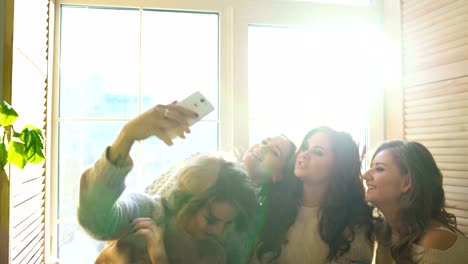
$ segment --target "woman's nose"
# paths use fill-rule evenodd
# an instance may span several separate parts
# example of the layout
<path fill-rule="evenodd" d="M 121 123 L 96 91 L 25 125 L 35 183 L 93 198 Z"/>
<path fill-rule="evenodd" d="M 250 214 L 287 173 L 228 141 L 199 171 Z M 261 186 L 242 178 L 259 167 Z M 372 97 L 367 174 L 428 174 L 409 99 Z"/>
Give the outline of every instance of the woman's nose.
<path fill-rule="evenodd" d="M 371 169 L 368 169 L 368 170 L 364 172 L 362 176 L 363 176 L 363 179 L 367 181 L 368 180 L 370 180 L 371 176 Z"/>

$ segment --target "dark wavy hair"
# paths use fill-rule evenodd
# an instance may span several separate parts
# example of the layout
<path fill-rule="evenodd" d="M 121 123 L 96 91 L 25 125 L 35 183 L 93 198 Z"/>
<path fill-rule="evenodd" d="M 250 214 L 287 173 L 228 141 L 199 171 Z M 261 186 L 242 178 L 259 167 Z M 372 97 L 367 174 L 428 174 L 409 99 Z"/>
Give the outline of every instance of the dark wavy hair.
<path fill-rule="evenodd" d="M 456 217 L 452 214 L 447 212 L 445 202 L 445 196 L 442 183 L 443 181 L 443 176 L 432 155 L 428 149 L 420 143 L 416 142 L 408 142 L 399 140 L 395 140 L 381 144 L 377 149 L 372 157 L 372 161 L 377 154 L 384 150 L 388 150 L 392 155 L 394 160 L 403 174 L 408 174 L 411 181 L 411 188 L 406 194 L 405 200 L 401 202 L 401 208 L 399 216 L 399 220 L 402 225 L 401 230 L 394 230 L 400 234 L 400 240 L 391 246 L 391 253 L 393 258 L 399 263 L 412 263 L 411 245 L 417 241 L 427 228 L 431 219 L 435 219 L 454 231 L 457 230 L 456 223 Z M 377 236 L 383 243 L 390 244 L 391 234 L 391 229 L 388 223 L 384 220 L 382 224 L 382 229 Z"/>
<path fill-rule="evenodd" d="M 328 245 L 329 253 L 327 257 L 327 261 L 331 261 L 336 259 L 348 251 L 355 235 L 354 231 L 354 227 L 360 227 L 365 229 L 369 242 L 372 243 L 373 225 L 372 207 L 366 203 L 364 199 L 365 195 L 361 174 L 361 165 L 358 147 L 348 133 L 336 131 L 328 127 L 319 127 L 309 131 L 305 136 L 298 153 L 303 149 L 308 147 L 308 141 L 310 137 L 317 133 L 321 132 L 326 134 L 330 137 L 334 159 L 334 164 L 332 171 L 327 180 L 325 195 L 321 200 L 319 206 L 319 227 L 321 239 Z M 285 243 L 288 230 L 295 222 L 303 196 L 303 185 L 301 181 L 298 183 L 292 183 L 289 187 L 291 195 L 287 195 L 280 211 L 284 210 L 287 215 L 286 220 L 281 223 L 284 225 L 268 231 L 273 233 L 278 232 L 274 235 L 278 242 L 270 243 L 261 240 L 259 244 L 261 246 L 257 252 L 259 258 L 267 252 L 273 252 L 276 259 L 281 253 L 281 245 Z M 272 217 L 266 215 L 266 221 L 276 221 Z"/>
<path fill-rule="evenodd" d="M 269 251 L 275 252 L 281 249 L 282 242 L 286 239 L 286 234 L 290 225 L 294 224 L 295 216 L 294 214 L 295 210 L 290 204 L 294 195 L 295 188 L 297 188 L 299 181 L 294 175 L 295 154 L 297 149 L 296 145 L 289 139 L 285 135 L 281 135 L 287 139 L 291 147 L 291 149 L 286 158 L 281 170 L 282 180 L 277 182 L 270 181 L 266 182 L 260 187 L 259 198 L 259 206 L 257 214 L 256 229 L 257 229 L 256 238 L 256 255 L 262 255 Z"/>

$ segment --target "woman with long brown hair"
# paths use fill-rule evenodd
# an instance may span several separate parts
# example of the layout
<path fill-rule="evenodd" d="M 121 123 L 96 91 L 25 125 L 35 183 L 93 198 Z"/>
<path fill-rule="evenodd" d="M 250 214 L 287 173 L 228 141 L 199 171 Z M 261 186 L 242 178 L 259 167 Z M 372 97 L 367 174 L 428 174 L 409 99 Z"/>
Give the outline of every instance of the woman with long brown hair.
<path fill-rule="evenodd" d="M 446 210 L 444 189 L 442 185 L 443 176 L 429 150 L 423 145 L 417 142 L 408 142 L 396 140 L 384 143 L 378 147 L 372 158 L 371 167 L 364 175 L 367 186 L 366 200 L 374 204 L 384 216 L 383 221 L 378 229 L 377 236 L 379 244 L 377 252 L 377 263 L 405 263 L 446 263 L 455 264 L 468 262 L 468 240 L 456 227 L 456 217 Z"/>
<path fill-rule="evenodd" d="M 293 191 L 284 197 L 288 202 L 287 207 L 276 209 L 281 210 L 287 209 L 283 220 L 275 225 L 276 219 L 266 216 L 266 227 L 261 234 L 257 246 L 254 262 L 269 263 L 368 263 L 372 260 L 372 233 L 373 229 L 372 216 L 372 208 L 364 201 L 364 190 L 361 179 L 360 168 L 360 157 L 357 145 L 349 134 L 336 131 L 328 127 L 319 127 L 308 132 L 304 138 L 296 156 L 294 172 L 299 181 L 292 183 L 291 187 Z"/>

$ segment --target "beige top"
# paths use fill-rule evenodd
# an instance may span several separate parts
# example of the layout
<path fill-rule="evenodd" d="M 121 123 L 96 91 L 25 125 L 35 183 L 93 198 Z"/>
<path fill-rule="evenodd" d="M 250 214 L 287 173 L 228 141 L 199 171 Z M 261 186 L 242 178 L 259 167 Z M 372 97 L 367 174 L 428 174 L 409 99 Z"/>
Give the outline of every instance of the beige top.
<path fill-rule="evenodd" d="M 463 264 L 468 263 L 468 238 L 460 232 L 456 232 L 457 238 L 456 242 L 449 248 L 445 250 L 440 250 L 428 248 L 415 244 L 413 244 L 412 248 L 412 252 L 415 254 L 413 259 L 416 264 Z M 391 259 L 390 249 L 388 247 L 378 246 L 376 258 L 376 264 L 383 264 L 390 263 L 395 264 L 396 262 Z M 398 236 L 392 236 L 392 241 L 394 237 L 398 238 Z"/>
<path fill-rule="evenodd" d="M 295 222 L 288 232 L 288 242 L 284 245 L 280 256 L 275 263 L 282 264 L 308 264 L 315 263 L 319 264 L 327 263 L 326 258 L 328 254 L 328 246 L 320 237 L 318 226 L 318 207 L 311 208 L 307 207 L 301 207 Z M 349 264 L 355 261 L 361 261 L 367 263 L 371 263 L 373 254 L 372 246 L 367 239 L 364 231 L 357 229 L 355 232 L 355 238 L 351 245 L 350 250 L 337 260 L 331 263 L 342 264 Z M 265 256 L 260 263 L 268 263 L 268 256 Z M 259 261 L 257 259 L 254 263 Z"/>

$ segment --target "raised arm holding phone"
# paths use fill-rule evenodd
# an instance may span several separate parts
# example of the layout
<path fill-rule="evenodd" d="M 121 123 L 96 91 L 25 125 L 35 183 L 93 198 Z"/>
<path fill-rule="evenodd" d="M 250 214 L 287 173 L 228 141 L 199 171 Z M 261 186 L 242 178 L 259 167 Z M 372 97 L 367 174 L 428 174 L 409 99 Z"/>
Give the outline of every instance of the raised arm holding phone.
<path fill-rule="evenodd" d="M 135 142 L 155 135 L 168 145 L 173 145 L 173 131 L 181 138 L 185 138 L 185 134 L 190 132 L 187 120 L 200 118 L 200 115 L 174 102 L 168 105 L 159 105 L 131 120 L 123 127 L 114 143 L 104 151 L 102 157 L 83 173 L 81 178 L 78 217 L 80 225 L 94 238 L 110 242 L 97 258 L 95 263 L 225 263 L 226 259 L 224 249 L 217 238 L 232 224 L 234 230 L 246 229 L 253 216 L 256 205 L 256 194 L 248 176 L 240 166 L 217 156 L 202 155 L 181 169 L 177 177 L 177 185 L 168 198 L 154 197 L 141 193 L 122 194 L 125 188 L 125 178 L 134 165 L 129 154 L 132 146 Z"/>

